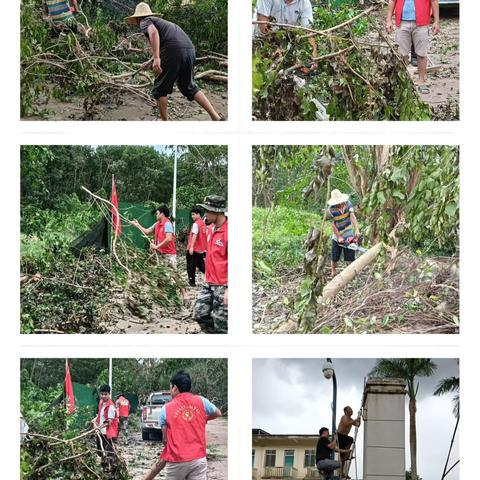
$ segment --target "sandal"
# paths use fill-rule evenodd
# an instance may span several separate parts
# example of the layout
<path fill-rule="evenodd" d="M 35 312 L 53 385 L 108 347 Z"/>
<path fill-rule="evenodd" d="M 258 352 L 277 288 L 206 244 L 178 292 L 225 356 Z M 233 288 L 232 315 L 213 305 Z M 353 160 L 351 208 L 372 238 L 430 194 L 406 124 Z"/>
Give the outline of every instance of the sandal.
<path fill-rule="evenodd" d="M 419 84 L 417 88 L 418 92 L 422 94 L 429 94 L 430 92 L 430 91 L 429 87 L 425 84 Z"/>

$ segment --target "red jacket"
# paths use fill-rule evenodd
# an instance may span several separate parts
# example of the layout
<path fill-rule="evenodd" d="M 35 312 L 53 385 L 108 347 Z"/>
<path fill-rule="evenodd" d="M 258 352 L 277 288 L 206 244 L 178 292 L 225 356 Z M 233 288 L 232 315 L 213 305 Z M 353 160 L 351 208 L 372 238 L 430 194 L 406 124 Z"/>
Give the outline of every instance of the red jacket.
<path fill-rule="evenodd" d="M 205 281 L 210 284 L 215 285 L 228 285 L 228 221 L 224 221 L 226 222 L 219 228 L 217 230 L 213 224 L 208 227 L 207 236 L 207 247 L 205 271 Z"/>
<path fill-rule="evenodd" d="M 116 404 L 117 406 L 118 412 L 118 416 L 121 417 L 128 417 L 130 408 L 130 401 L 123 396 L 120 396 L 117 400 Z"/>
<path fill-rule="evenodd" d="M 431 0 L 414 0 L 415 3 L 416 21 L 417 26 L 424 26 L 430 24 L 431 10 Z M 397 0 L 395 7 L 395 14 L 396 24 L 398 28 L 401 23 L 403 11 L 404 4 L 405 0 Z"/>
<path fill-rule="evenodd" d="M 119 416 L 115 415 L 114 419 L 111 419 L 110 424 L 106 428 L 106 435 L 108 439 L 117 438 L 118 436 L 118 417 Z M 103 408 L 103 415 L 105 419 L 108 419 L 108 411 L 109 407 L 113 405 L 115 409 L 115 403 L 111 399 L 110 398 L 107 402 L 103 402 L 103 400 L 100 400 L 98 408 L 97 420 L 97 424 L 100 425 L 100 414 Z"/>
<path fill-rule="evenodd" d="M 194 252 L 201 253 L 205 252 L 207 244 L 206 239 L 206 226 L 202 219 L 198 218 L 195 222 L 198 227 L 198 232 L 196 240 L 194 247 Z M 187 250 L 189 250 L 192 242 L 193 232 L 191 228 Z M 192 227 L 193 229 L 193 224 Z"/>
<path fill-rule="evenodd" d="M 155 224 L 155 245 L 159 245 L 163 241 L 164 241 L 166 237 L 165 230 L 165 225 L 172 222 L 166 217 L 163 222 L 159 221 Z M 172 239 L 170 242 L 157 250 L 162 254 L 167 254 L 174 255 L 176 254 L 175 239 L 175 235 L 176 234 L 172 233 Z"/>
<path fill-rule="evenodd" d="M 201 397 L 187 392 L 176 395 L 171 401 L 165 405 L 166 412 L 167 432 L 167 442 L 165 447 L 160 457 L 168 462 L 186 462 L 206 457 L 206 441 L 205 428 L 207 421 L 207 415 Z"/>

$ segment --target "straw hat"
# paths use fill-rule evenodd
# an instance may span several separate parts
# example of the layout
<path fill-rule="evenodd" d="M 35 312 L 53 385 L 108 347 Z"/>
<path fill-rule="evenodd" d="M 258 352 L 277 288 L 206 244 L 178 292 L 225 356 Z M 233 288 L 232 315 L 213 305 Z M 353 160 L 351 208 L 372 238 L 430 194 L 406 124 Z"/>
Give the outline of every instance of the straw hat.
<path fill-rule="evenodd" d="M 154 13 L 151 11 L 150 6 L 146 3 L 142 2 L 136 5 L 135 11 L 133 15 L 125 18 L 125 22 L 129 24 L 134 24 L 136 23 L 135 19 L 138 18 L 142 18 L 150 16 L 160 16 L 160 14 Z"/>
<path fill-rule="evenodd" d="M 331 196 L 328 201 L 328 205 L 330 206 L 334 206 L 345 202 L 348 201 L 349 197 L 347 194 L 342 194 L 339 189 L 335 189 L 331 192 Z"/>

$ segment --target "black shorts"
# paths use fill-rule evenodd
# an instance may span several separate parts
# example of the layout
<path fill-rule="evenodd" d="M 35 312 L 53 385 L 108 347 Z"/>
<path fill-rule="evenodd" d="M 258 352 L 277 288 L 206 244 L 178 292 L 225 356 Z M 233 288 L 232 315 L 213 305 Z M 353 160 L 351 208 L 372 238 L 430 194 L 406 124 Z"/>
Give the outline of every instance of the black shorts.
<path fill-rule="evenodd" d="M 190 102 L 199 90 L 194 80 L 195 50 L 191 48 L 175 48 L 161 53 L 161 63 L 162 73 L 155 79 L 152 94 L 155 99 L 166 96 L 172 93 L 175 82 L 181 92 Z"/>
<path fill-rule="evenodd" d="M 352 437 L 337 432 L 338 444 L 340 449 L 349 449 L 353 443 L 354 439 Z"/>
<path fill-rule="evenodd" d="M 353 262 L 355 259 L 355 251 L 347 248 L 345 247 L 341 247 L 336 241 L 332 239 L 332 261 L 336 263 L 340 260 L 343 251 L 343 257 L 346 262 Z"/>

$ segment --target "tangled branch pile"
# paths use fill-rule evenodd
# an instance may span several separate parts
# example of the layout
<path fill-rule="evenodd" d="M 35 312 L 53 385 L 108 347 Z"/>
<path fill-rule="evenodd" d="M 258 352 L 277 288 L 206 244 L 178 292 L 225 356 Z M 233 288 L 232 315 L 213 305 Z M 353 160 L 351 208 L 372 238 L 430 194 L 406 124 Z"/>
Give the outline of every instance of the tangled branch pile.
<path fill-rule="evenodd" d="M 78 258 L 70 252 L 70 241 L 64 233 L 59 234 L 61 240 L 54 240 L 45 251 L 40 242 L 57 238 L 51 233 L 45 233 L 45 240 L 29 236 L 22 239 L 21 286 L 21 328 L 23 333 L 102 333 L 121 318 L 139 318 L 149 322 L 158 319 L 169 310 L 182 304 L 181 294 L 185 283 L 173 269 L 153 254 L 118 239 L 115 246 L 114 255 L 85 248 Z M 99 205 L 104 217 L 111 217 L 107 207 Z"/>
<path fill-rule="evenodd" d="M 67 480 L 89 480 L 107 478 L 111 480 L 127 480 L 131 478 L 128 472 L 126 464 L 113 446 L 114 452 L 100 461 L 97 453 L 95 444 L 96 430 L 93 429 L 72 438 L 68 437 L 68 432 L 62 437 L 32 433 L 28 433 L 21 446 L 21 463 L 22 479 L 35 480 L 48 480 L 54 478 L 61 478 Z"/>
<path fill-rule="evenodd" d="M 96 112 L 96 106 L 101 103 L 121 104 L 123 94 L 128 93 L 154 106 L 150 91 L 153 84 L 153 72 L 143 70 L 141 65 L 151 57 L 148 43 L 142 33 L 132 33 L 121 20 L 113 19 L 106 21 L 104 17 L 95 12 L 96 17 L 91 27 L 85 14 L 84 27 L 78 31 L 88 30 L 88 36 L 68 30 L 62 31 L 42 18 L 42 3 L 37 0 L 27 0 L 22 2 L 21 23 L 21 116 L 46 113 L 38 106 L 47 103 L 50 97 L 66 101 L 74 97 L 83 97 L 84 120 L 91 120 Z M 228 57 L 221 53 L 208 53 L 198 58 L 201 70 L 195 77 L 200 80 L 227 83 Z"/>
<path fill-rule="evenodd" d="M 277 29 L 270 35 L 254 40 L 253 71 L 254 117 L 259 120 L 427 120 L 431 117 L 430 107 L 421 101 L 417 94 L 404 62 L 382 27 L 376 23 L 372 17 L 374 12 L 380 8 L 381 3 L 359 12 L 358 7 L 345 7 L 339 11 L 324 4 L 314 11 L 314 29 L 302 29 L 272 24 Z M 314 60 L 319 68 L 306 74 L 302 73 L 301 67 L 310 64 L 312 60 L 307 38 L 312 36 L 317 39 L 318 55 Z"/>

